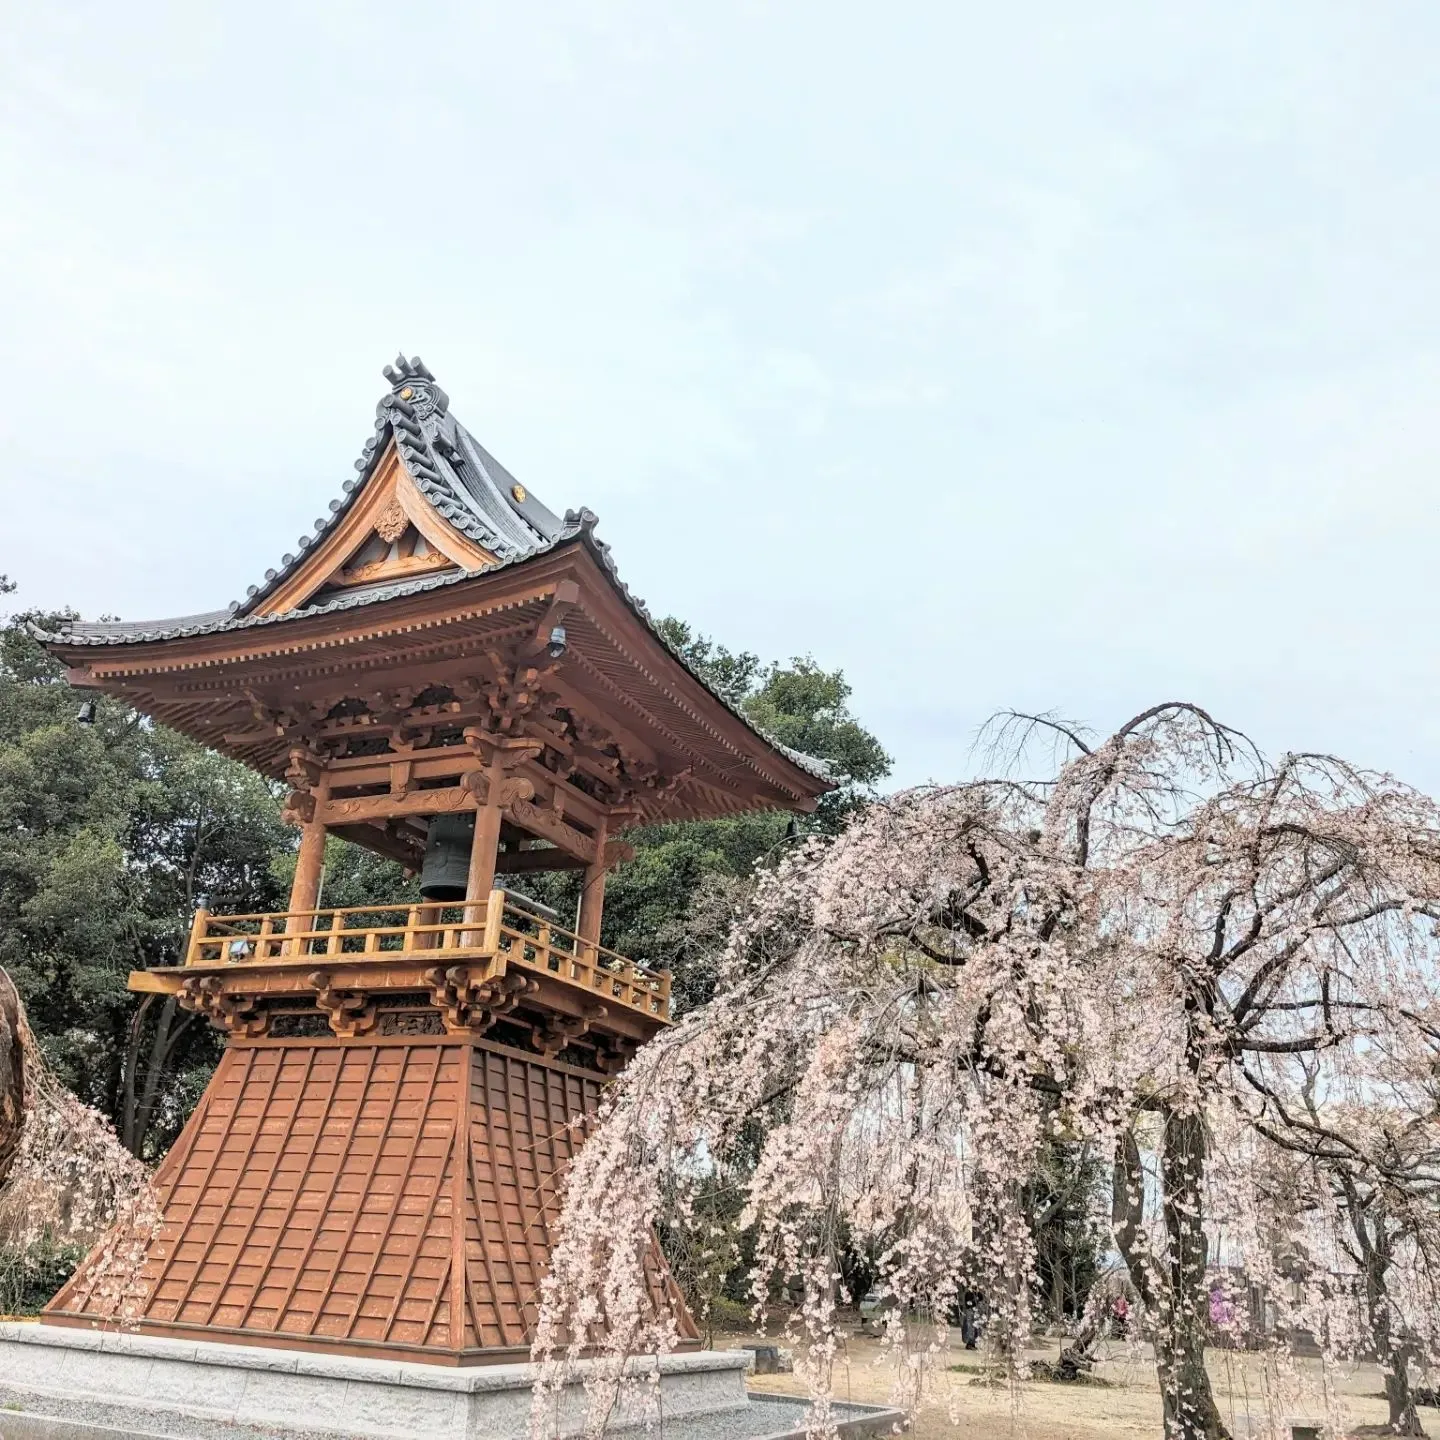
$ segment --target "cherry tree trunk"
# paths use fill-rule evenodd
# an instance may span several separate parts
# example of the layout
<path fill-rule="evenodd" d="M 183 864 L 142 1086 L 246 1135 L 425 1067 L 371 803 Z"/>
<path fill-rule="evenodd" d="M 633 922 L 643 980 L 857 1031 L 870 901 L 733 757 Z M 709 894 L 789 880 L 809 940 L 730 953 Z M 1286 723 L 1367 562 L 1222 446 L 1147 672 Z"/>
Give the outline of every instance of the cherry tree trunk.
<path fill-rule="evenodd" d="M 25 1111 L 24 1043 L 22 1038 L 23 1008 L 16 988 L 4 970 L 0 968 L 0 1184 L 4 1183 L 18 1153 Z"/>
<path fill-rule="evenodd" d="M 1165 1123 L 1161 1169 L 1167 1246 L 1154 1339 L 1158 1379 L 1163 1399 L 1165 1440 L 1230 1440 L 1230 1434 L 1217 1407 L 1205 1363 L 1205 1346 L 1208 1336 L 1207 1245 L 1203 1224 L 1202 1187 L 1207 1140 L 1202 1116 L 1171 1113 Z"/>
<path fill-rule="evenodd" d="M 1409 1380 L 1410 1349 L 1403 1338 L 1396 1336 L 1387 1291 L 1388 1272 L 1391 1261 L 1391 1245 L 1385 1213 L 1381 1211 L 1375 1219 L 1376 1236 L 1374 1242 L 1364 1248 L 1367 1306 L 1376 1356 L 1384 1375 L 1384 1386 L 1389 1412 L 1389 1427 L 1395 1435 L 1417 1437 L 1425 1435 L 1411 1391 Z"/>
<path fill-rule="evenodd" d="M 1386 1397 L 1389 1408 L 1389 1425 L 1392 1432 L 1399 1436 L 1423 1437 L 1426 1433 L 1420 1420 L 1409 1382 L 1406 1357 L 1401 1355 L 1396 1363 L 1390 1363 L 1397 1358 L 1393 1356 L 1382 1362 L 1385 1366 L 1384 1384 Z"/>

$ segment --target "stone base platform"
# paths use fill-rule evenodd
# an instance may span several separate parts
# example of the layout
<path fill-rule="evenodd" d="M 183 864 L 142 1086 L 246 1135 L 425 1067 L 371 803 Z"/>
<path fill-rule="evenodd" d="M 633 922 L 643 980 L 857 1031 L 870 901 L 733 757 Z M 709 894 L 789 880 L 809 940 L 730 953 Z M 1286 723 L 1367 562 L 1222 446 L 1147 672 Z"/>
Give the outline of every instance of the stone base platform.
<path fill-rule="evenodd" d="M 121 1440 L 396 1440 L 529 1440 L 533 1367 L 513 1364 L 465 1369 L 239 1345 L 171 1340 L 130 1334 L 0 1322 L 0 1440 Z M 661 1360 L 660 1411 L 652 1433 L 667 1440 L 784 1440 L 804 1435 L 804 1402 L 747 1393 L 743 1382 L 749 1351 L 674 1354 Z M 900 1421 L 898 1411 L 845 1405 L 841 1433 L 850 1436 L 886 1434 Z M 584 1392 L 578 1383 L 561 1394 L 549 1431 L 554 1440 L 580 1434 L 584 1415 Z M 646 1417 L 637 1410 L 615 1415 L 610 1432 L 645 1434 Z"/>

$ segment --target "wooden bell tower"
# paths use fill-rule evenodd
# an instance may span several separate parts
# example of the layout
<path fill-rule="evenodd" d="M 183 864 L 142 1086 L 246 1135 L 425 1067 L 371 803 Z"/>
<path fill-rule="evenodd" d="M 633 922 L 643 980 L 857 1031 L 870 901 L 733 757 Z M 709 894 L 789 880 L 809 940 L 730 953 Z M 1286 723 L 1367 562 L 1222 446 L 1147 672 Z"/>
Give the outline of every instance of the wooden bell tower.
<path fill-rule="evenodd" d="M 94 687 L 289 786 L 285 813 L 301 830 L 294 886 L 283 914 L 196 915 L 183 965 L 131 974 L 132 990 L 175 996 L 229 1037 L 214 1079 L 157 1175 L 165 1223 L 148 1256 L 140 1329 L 146 1333 L 466 1364 L 527 1357 L 561 1176 L 608 1076 L 669 1021 L 670 979 L 601 946 L 606 873 L 633 852 L 619 837 L 628 826 L 778 808 L 809 810 L 830 786 L 822 768 L 766 739 L 684 667 L 619 580 L 588 510 L 554 516 L 477 444 L 423 363 L 398 358 L 356 471 L 328 515 L 242 602 L 217 612 L 151 623 L 72 624 L 43 638 L 77 685 Z M 346 910 L 318 908 L 326 838 L 332 832 L 420 870 L 433 817 L 474 814 L 463 899 Z M 582 902 L 570 924 L 520 894 L 531 871 L 583 871 Z M 93 1326 L 106 1321 L 88 1261 L 46 1311 L 49 1324 Z M 672 1306 L 684 1335 L 697 1333 L 648 1236 L 656 1304 Z"/>

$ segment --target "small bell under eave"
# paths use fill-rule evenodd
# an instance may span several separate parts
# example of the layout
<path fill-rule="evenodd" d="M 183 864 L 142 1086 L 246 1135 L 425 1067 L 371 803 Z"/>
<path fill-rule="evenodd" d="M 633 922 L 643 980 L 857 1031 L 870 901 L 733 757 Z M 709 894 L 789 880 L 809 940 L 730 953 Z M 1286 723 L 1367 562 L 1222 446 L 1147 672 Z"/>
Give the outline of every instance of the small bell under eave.
<path fill-rule="evenodd" d="M 475 822 L 473 814 L 445 814 L 430 819 L 420 879 L 420 892 L 423 899 L 439 902 L 453 902 L 466 899 L 470 858 L 473 846 Z"/>

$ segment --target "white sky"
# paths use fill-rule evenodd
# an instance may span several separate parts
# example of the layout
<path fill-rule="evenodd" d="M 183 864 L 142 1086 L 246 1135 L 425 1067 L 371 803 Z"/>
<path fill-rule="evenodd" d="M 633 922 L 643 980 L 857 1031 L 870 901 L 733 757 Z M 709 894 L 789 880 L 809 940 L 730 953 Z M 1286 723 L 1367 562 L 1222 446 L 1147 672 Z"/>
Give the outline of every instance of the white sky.
<path fill-rule="evenodd" d="M 279 560 L 349 478 L 395 350 L 424 356 L 467 426 L 554 510 L 588 503 L 634 591 L 733 646 L 843 665 L 902 782 L 969 773 L 976 727 L 999 706 L 1044 707 L 1104 727 L 1163 697 L 1201 701 L 1272 749 L 1326 747 L 1440 790 L 1435 477 L 1440 444 L 1439 8 L 1395 0 L 1031 3 L 555 3 L 37 4 L 0 0 L 0 567 L 22 583 L 18 601 L 144 619 L 222 606 Z"/>

